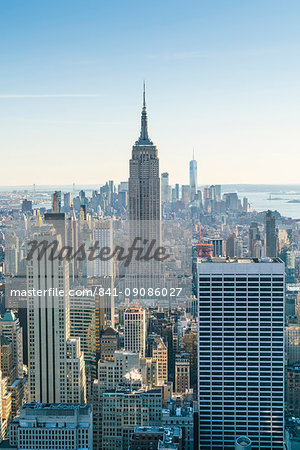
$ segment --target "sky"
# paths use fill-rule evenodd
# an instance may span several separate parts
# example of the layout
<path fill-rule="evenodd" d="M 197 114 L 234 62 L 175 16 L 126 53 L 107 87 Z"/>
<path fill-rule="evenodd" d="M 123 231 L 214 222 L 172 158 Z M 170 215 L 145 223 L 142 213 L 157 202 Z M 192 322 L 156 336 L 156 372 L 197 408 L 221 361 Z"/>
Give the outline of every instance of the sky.
<path fill-rule="evenodd" d="M 197 0 L 153 0 L 149 1 L 133 0 L 11 0 L 0 3 L 0 144 L 1 160 L 0 185 L 104 184 L 110 178 L 117 182 L 128 179 L 128 164 L 132 146 L 139 135 L 143 80 L 145 80 L 150 137 L 158 147 L 161 172 L 169 172 L 171 183 L 188 183 L 188 165 L 194 149 L 198 167 L 198 184 L 247 183 L 299 183 L 300 151 L 299 103 L 300 93 L 300 35 L 299 30 L 300 2 L 287 0 Z"/>

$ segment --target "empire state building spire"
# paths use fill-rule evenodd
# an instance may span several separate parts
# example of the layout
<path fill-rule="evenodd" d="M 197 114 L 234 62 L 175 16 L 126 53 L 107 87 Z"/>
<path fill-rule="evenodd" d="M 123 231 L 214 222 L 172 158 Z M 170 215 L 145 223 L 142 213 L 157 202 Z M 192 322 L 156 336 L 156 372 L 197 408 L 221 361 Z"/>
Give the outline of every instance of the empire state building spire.
<path fill-rule="evenodd" d="M 145 81 L 143 84 L 143 104 L 141 118 L 141 130 L 139 139 L 136 141 L 136 145 L 153 145 L 153 143 L 149 138 L 148 133 L 147 114 L 146 106 L 145 93 Z"/>

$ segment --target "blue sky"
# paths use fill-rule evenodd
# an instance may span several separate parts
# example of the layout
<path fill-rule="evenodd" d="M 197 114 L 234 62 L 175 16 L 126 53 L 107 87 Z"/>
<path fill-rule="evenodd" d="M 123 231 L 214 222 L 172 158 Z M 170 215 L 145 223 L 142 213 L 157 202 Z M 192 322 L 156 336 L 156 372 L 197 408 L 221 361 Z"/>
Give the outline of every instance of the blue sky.
<path fill-rule="evenodd" d="M 171 183 L 188 181 L 188 163 L 194 146 L 198 167 L 199 184 L 228 183 L 299 183 L 299 148 L 300 38 L 299 29 L 300 1 L 228 0 L 169 1 L 101 0 L 20 1 L 10 0 L 0 4 L 0 115 L 1 185 L 35 184 L 103 184 L 107 179 L 124 180 L 128 178 L 128 161 L 133 143 L 138 138 L 142 93 L 142 80 L 146 79 L 150 137 L 158 147 L 161 171 L 169 171 Z"/>

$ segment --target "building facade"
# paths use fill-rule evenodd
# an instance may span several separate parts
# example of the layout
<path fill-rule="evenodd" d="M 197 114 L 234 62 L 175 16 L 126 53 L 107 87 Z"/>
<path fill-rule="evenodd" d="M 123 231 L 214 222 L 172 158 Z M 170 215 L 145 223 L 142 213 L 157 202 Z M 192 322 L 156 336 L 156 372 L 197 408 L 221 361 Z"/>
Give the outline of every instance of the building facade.
<path fill-rule="evenodd" d="M 141 356 L 145 356 L 146 338 L 146 326 L 145 311 L 142 307 L 135 306 L 126 309 L 124 316 L 124 349 L 127 351 L 140 353 Z"/>
<path fill-rule="evenodd" d="M 80 450 L 93 450 L 92 419 L 92 410 L 91 405 L 50 404 L 43 404 L 35 402 L 31 402 L 23 405 L 20 411 L 20 415 L 12 420 L 10 427 L 10 434 L 9 438 L 10 444 L 13 448 L 20 449 L 37 450 L 41 449 L 50 450 Z"/>
<path fill-rule="evenodd" d="M 278 259 L 255 260 L 248 258 L 237 259 L 213 258 L 211 262 L 204 260 L 198 260 L 198 302 L 199 306 L 198 325 L 198 362 L 199 430 L 201 450 L 233 449 L 235 440 L 240 436 L 248 436 L 252 442 L 252 449 L 283 449 L 284 401 L 284 324 L 285 320 L 284 309 L 284 289 L 285 283 L 284 264 Z"/>
<path fill-rule="evenodd" d="M 80 343 L 79 339 L 69 341 L 70 335 L 69 285 L 68 262 L 51 258 L 52 244 L 58 243 L 61 249 L 61 237 L 52 230 L 42 232 L 34 236 L 37 242 L 43 246 L 44 241 L 48 246 L 40 259 L 38 250 L 27 263 L 28 315 L 28 350 L 30 399 L 43 403 L 84 403 L 86 399 L 86 392 L 83 355 L 80 349 Z"/>

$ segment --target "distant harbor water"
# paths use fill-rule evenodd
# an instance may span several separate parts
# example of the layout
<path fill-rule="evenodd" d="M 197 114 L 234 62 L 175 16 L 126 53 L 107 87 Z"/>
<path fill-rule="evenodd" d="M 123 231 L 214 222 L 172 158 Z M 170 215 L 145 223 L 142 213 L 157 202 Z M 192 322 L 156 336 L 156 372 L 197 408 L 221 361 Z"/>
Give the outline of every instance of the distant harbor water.
<path fill-rule="evenodd" d="M 255 210 L 259 212 L 268 210 L 269 209 L 278 211 L 281 215 L 295 219 L 300 219 L 300 185 L 260 185 L 233 184 L 229 185 L 222 185 L 222 193 L 236 192 L 240 198 L 247 197 L 251 206 L 251 210 Z M 99 185 L 76 185 L 75 190 L 73 185 L 65 186 L 67 185 L 42 186 L 36 185 L 36 193 L 46 192 L 51 193 L 55 190 L 60 190 L 63 192 L 73 192 L 74 197 L 82 189 L 86 191 L 87 195 L 90 195 L 93 189 L 99 190 Z M 26 191 L 32 194 L 33 190 L 33 185 L 29 186 L 0 186 L 0 192 Z M 204 185 L 199 187 L 203 191 Z"/>
<path fill-rule="evenodd" d="M 281 215 L 295 219 L 300 219 L 300 185 L 224 185 L 222 188 L 222 192 L 237 192 L 240 198 L 247 197 L 251 206 L 251 210 L 255 210 L 259 212 L 269 210 L 277 210 Z"/>

